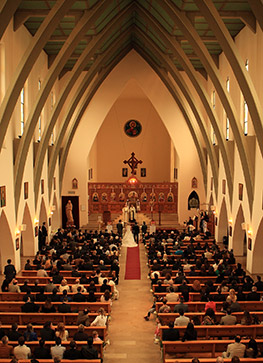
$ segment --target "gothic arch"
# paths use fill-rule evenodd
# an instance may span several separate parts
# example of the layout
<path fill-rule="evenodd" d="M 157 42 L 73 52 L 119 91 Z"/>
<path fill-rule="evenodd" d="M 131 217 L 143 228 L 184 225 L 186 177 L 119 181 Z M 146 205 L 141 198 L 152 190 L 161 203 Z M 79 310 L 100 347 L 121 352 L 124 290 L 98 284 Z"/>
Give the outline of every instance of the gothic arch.
<path fill-rule="evenodd" d="M 15 256 L 14 243 L 9 224 L 4 211 L 2 211 L 0 218 L 0 233 L 1 237 L 0 250 L 0 261 L 1 265 L 0 267 L 0 271 L 3 271 L 3 269 L 6 264 L 7 259 L 10 258 L 14 264 L 15 262 Z"/>
<path fill-rule="evenodd" d="M 47 224 L 48 221 L 46 209 L 44 198 L 42 198 L 41 203 L 39 217 L 39 226 L 41 226 L 43 222 L 45 222 L 47 227 Z"/>
<path fill-rule="evenodd" d="M 54 230 L 55 230 L 60 227 L 61 224 L 59 216 L 58 206 L 56 194 L 54 193 L 52 206 L 54 206 L 53 215 L 52 214 L 51 225 L 51 229 Z"/>
<path fill-rule="evenodd" d="M 254 241 L 252 239 L 252 252 L 253 256 L 252 260 L 253 262 L 251 265 L 251 273 L 257 273 L 262 271 L 262 266 L 263 246 L 262 242 L 263 230 L 263 218 L 262 218 L 258 229 L 257 232 L 256 237 Z"/>
<path fill-rule="evenodd" d="M 21 232 L 22 243 L 21 245 L 22 251 L 22 255 L 25 256 L 33 256 L 35 253 L 35 242 L 34 233 L 31 215 L 29 209 L 27 202 L 25 205 L 23 216 L 22 223 L 26 225 L 26 230 Z"/>
<path fill-rule="evenodd" d="M 244 251 L 244 240 L 246 232 L 247 231 L 243 230 L 241 225 L 245 220 L 242 205 L 240 204 L 236 218 L 233 230 L 232 244 L 232 248 L 236 256 L 243 256 L 246 251 Z"/>
<path fill-rule="evenodd" d="M 226 205 L 225 198 L 223 198 L 221 206 L 218 221 L 219 219 L 218 228 L 218 238 L 217 236 L 218 241 L 222 242 L 223 238 L 223 237 L 228 235 L 228 218 Z"/>

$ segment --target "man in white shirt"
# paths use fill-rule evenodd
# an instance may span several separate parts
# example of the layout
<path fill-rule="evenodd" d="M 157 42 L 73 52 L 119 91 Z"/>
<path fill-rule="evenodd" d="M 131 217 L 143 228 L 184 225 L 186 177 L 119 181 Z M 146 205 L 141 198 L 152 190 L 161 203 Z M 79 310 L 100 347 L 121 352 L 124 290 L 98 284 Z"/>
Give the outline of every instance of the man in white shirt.
<path fill-rule="evenodd" d="M 72 292 L 75 293 L 79 292 L 78 291 L 78 287 L 81 287 L 81 291 L 82 293 L 86 292 L 86 290 L 83 285 L 80 284 L 80 280 L 78 278 L 77 280 L 76 278 L 75 283 L 76 284 L 72 285 L 71 289 L 72 287 Z"/>
<path fill-rule="evenodd" d="M 189 318 L 184 316 L 184 310 L 182 309 L 179 310 L 179 315 L 180 315 L 179 317 L 175 319 L 174 325 L 179 326 L 187 326 L 190 321 L 190 319 Z"/>
<path fill-rule="evenodd" d="M 18 340 L 19 345 L 15 347 L 13 351 L 14 355 L 17 360 L 22 360 L 29 359 L 31 355 L 31 349 L 23 343 L 25 343 L 25 340 L 23 336 L 20 336 Z"/>
<path fill-rule="evenodd" d="M 66 349 L 65 347 L 61 346 L 61 339 L 60 337 L 56 337 L 55 342 L 56 342 L 55 346 L 51 347 L 50 351 L 51 353 L 52 359 L 54 359 L 54 357 L 57 357 L 61 359 L 63 358 L 63 355 Z"/>

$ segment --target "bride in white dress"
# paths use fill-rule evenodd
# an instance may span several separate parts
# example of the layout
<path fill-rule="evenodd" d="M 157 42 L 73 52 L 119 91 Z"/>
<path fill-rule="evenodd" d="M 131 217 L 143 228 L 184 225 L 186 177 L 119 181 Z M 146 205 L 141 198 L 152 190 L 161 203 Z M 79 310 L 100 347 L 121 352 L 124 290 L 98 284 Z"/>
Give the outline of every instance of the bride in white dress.
<path fill-rule="evenodd" d="M 133 234 L 131 230 L 131 226 L 129 225 L 126 226 L 126 231 L 122 241 L 122 246 L 127 247 L 136 247 L 138 246 L 135 241 L 134 238 Z"/>

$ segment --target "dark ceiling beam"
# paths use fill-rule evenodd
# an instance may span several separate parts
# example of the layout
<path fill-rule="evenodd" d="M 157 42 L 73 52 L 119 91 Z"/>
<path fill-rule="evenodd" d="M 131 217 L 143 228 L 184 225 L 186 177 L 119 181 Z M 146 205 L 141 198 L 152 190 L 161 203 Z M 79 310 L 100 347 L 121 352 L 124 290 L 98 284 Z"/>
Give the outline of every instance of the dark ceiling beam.
<path fill-rule="evenodd" d="M 49 14 L 50 10 L 48 9 L 36 9 L 26 10 L 20 9 L 22 10 L 17 10 L 14 15 L 14 31 L 18 30 L 20 26 L 24 24 L 29 18 L 39 17 L 43 17 L 44 18 Z M 75 22 L 77 22 L 83 14 L 84 12 L 82 11 L 74 10 L 70 10 L 63 16 L 66 17 L 73 17 L 75 18 Z"/>
<path fill-rule="evenodd" d="M 243 11 L 237 10 L 239 11 L 229 11 L 219 10 L 218 12 L 221 18 L 224 19 L 239 19 L 246 25 L 255 33 L 256 31 L 256 18 L 253 13 L 254 12 L 248 11 Z M 186 11 L 185 14 L 191 21 L 193 24 L 195 18 L 204 18 L 202 12 L 198 11 Z M 253 0 L 251 0 L 255 2 L 257 1 Z"/>
<path fill-rule="evenodd" d="M 58 0 L 48 15 L 43 22 L 35 35 L 32 39 L 30 43 L 16 68 L 12 78 L 10 79 L 9 86 L 6 92 L 0 108 L 0 150 L 1 150 L 9 123 L 18 98 L 23 87 L 28 77 L 47 40 L 56 28 L 57 24 L 73 4 L 75 0 L 69 0 L 65 2 L 64 0 Z"/>
<path fill-rule="evenodd" d="M 201 38 L 203 41 L 203 42 L 207 43 L 211 42 L 212 43 L 218 43 L 218 42 L 215 36 L 201 36 Z M 188 44 L 188 41 L 184 35 L 180 36 L 175 36 L 177 41 L 181 42 L 182 43 L 187 42 Z"/>
<path fill-rule="evenodd" d="M 248 2 L 257 20 L 262 31 L 263 31 L 263 1 L 261 0 L 248 0 Z"/>
<path fill-rule="evenodd" d="M 134 10 L 134 6 L 128 5 L 114 17 L 113 21 L 109 22 L 99 34 L 90 42 L 73 68 L 69 78 L 66 83 L 65 83 L 52 112 L 51 116 L 48 121 L 41 140 L 40 146 L 37 153 L 35 161 L 34 180 L 35 200 L 36 206 L 37 203 L 40 181 L 44 159 L 52 131 L 69 94 L 84 70 L 88 61 L 92 58 L 94 59 L 95 52 L 102 46 L 105 41 L 105 37 L 109 34 L 116 32 L 119 27 L 119 23 Z M 71 116 L 72 116 L 77 105 L 76 101 L 72 107 L 66 111 L 66 120 L 70 120 Z M 81 86 L 84 82 L 85 87 L 82 87 L 80 92 L 77 89 L 76 93 L 82 95 L 85 93 L 85 88 L 88 86 L 86 82 L 82 81 Z M 107 56 L 111 56 L 113 51 L 110 46 L 106 53 Z M 85 81 L 89 76 L 90 72 L 83 77 Z M 61 129 L 65 127 L 60 124 L 60 133 L 62 132 Z M 72 100 L 70 100 L 68 105 L 72 106 Z M 119 38 L 122 42 L 123 35 Z M 116 50 L 116 43 L 113 48 Z M 53 149 L 57 149 L 56 145 Z M 73 96 L 74 101 L 76 96 Z M 128 34 L 128 30 L 125 34 Z M 119 41 L 117 45 L 119 47 Z M 58 148 L 59 151 L 60 146 Z"/>
<path fill-rule="evenodd" d="M 86 12 L 74 28 L 69 37 L 68 41 L 66 42 L 57 56 L 52 66 L 48 71 L 44 80 L 43 85 L 39 91 L 33 104 L 25 124 L 25 128 L 19 144 L 16 156 L 14 169 L 15 201 L 15 208 L 17 212 L 21 193 L 21 189 L 22 181 L 26 159 L 31 142 L 39 116 L 56 80 L 67 61 L 68 57 L 74 50 L 82 37 L 87 31 L 93 25 L 97 18 L 101 16 L 109 4 L 109 0 L 100 0 L 91 10 Z"/>
<path fill-rule="evenodd" d="M 244 59 L 241 57 L 236 45 L 231 37 L 217 12 L 216 8 L 211 4 L 211 0 L 194 0 L 206 18 L 211 28 L 218 39 L 219 42 L 238 82 L 241 91 L 247 103 L 257 139 L 261 154 L 263 157 L 263 112 L 259 98 L 249 73 L 246 69 Z"/>
<path fill-rule="evenodd" d="M 95 80 L 87 94 L 79 106 L 78 110 L 74 118 L 69 131 L 67 134 L 65 142 L 62 149 L 60 160 L 59 171 L 59 175 L 60 189 L 61 189 L 63 177 L 64 172 L 67 158 L 71 144 L 78 126 L 83 116 L 86 109 L 100 86 L 113 69 L 125 56 L 132 48 L 131 45 L 129 45 L 119 53 L 107 67 L 102 67 L 100 71 L 96 80 Z M 49 185 L 51 187 L 54 173 L 54 170 L 53 173 L 49 173 Z"/>
<path fill-rule="evenodd" d="M 237 111 L 230 95 L 227 91 L 225 85 L 225 80 L 222 79 L 222 75 L 216 67 L 212 59 L 210 54 L 193 26 L 189 20 L 184 14 L 176 8 L 171 0 L 158 0 L 159 5 L 167 12 L 179 28 L 189 40 L 194 51 L 199 55 L 200 59 L 206 70 L 219 96 L 223 106 L 228 116 L 233 134 L 235 139 L 241 162 L 244 178 L 246 182 L 246 188 L 249 204 L 250 212 L 252 213 L 254 194 L 254 177 L 253 164 L 250 159 L 248 140 L 245 137 L 242 130 Z"/>
<path fill-rule="evenodd" d="M 9 23 L 18 7 L 22 0 L 12 0 L 10 3 L 10 0 L 2 0 L 1 4 L 0 5 L 0 41 Z"/>
<path fill-rule="evenodd" d="M 52 42 L 50 43 L 55 42 L 65 42 L 68 38 L 68 36 L 62 35 L 52 35 L 49 39 L 47 43 Z M 91 35 L 84 35 L 82 40 L 84 40 L 88 42 L 92 39 L 93 36 Z"/>
<path fill-rule="evenodd" d="M 176 60 L 180 63 L 196 91 L 197 95 L 199 95 L 201 101 L 208 116 L 208 119 L 211 123 L 215 133 L 222 159 L 226 176 L 228 186 L 229 198 L 232 204 L 233 192 L 233 169 L 228 158 L 227 146 L 227 142 L 224 133 L 222 129 L 221 122 L 211 104 L 210 94 L 208 96 L 206 89 L 201 82 L 195 69 L 190 61 L 186 56 L 183 50 L 180 45 L 176 40 L 176 39 L 167 33 L 159 22 L 148 12 L 144 8 L 140 6 L 139 11 L 145 19 L 145 21 L 149 22 L 151 27 L 158 35 L 166 46 L 174 53 L 170 57 Z M 202 72 L 200 68 L 200 73 Z"/>
<path fill-rule="evenodd" d="M 164 65 L 164 69 L 166 70 L 166 76 L 168 71 L 174 80 L 175 84 L 170 86 L 170 88 L 173 88 L 173 96 L 177 95 L 176 96 L 177 102 L 180 102 L 179 108 L 184 110 L 184 112 L 188 114 L 187 117 L 186 121 L 188 125 L 190 132 L 194 131 L 194 132 L 195 136 L 194 140 L 199 140 L 199 144 L 196 144 L 196 148 L 202 148 L 200 141 L 200 135 L 202 135 L 209 157 L 215 184 L 216 196 L 218 191 L 218 164 L 217 159 L 214 148 L 211 142 L 210 134 L 208 130 L 208 127 L 202 116 L 202 111 L 197 107 L 198 103 L 196 99 L 195 99 L 183 78 L 177 70 L 170 58 L 162 53 L 157 47 L 152 40 L 145 35 L 140 29 L 137 29 L 140 39 L 144 39 L 146 43 L 146 47 L 151 49 L 151 51 L 155 50 L 155 56 L 158 56 L 158 59 L 161 60 Z M 185 100 L 186 100 L 192 112 L 200 130 L 199 134 L 194 130 L 195 128 L 192 118 L 188 113 Z M 204 179 L 207 180 L 206 171 Z M 184 100 L 181 96 L 180 93 L 182 93 L 184 97 Z M 204 163 L 200 161 L 202 166 Z"/>

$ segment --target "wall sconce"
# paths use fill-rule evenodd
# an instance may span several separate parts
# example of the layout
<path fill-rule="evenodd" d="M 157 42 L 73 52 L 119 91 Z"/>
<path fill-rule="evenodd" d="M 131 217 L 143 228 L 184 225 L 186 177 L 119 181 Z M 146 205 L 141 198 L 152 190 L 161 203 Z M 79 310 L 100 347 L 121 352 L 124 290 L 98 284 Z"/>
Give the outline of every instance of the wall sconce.
<path fill-rule="evenodd" d="M 16 237 L 19 237 L 20 233 L 20 230 L 16 228 L 16 229 L 15 233 Z"/>
<path fill-rule="evenodd" d="M 248 235 L 248 237 L 250 237 L 251 239 L 252 235 L 252 230 L 250 229 L 248 229 L 248 233 L 247 231 Z"/>
<path fill-rule="evenodd" d="M 212 205 L 211 205 L 210 209 L 214 212 L 216 211 L 216 206 Z"/>
<path fill-rule="evenodd" d="M 52 205 L 51 207 L 51 211 L 55 211 L 56 209 L 56 205 Z"/>
<path fill-rule="evenodd" d="M 34 220 L 34 224 L 37 226 L 39 223 L 39 221 L 36 217 Z"/>
<path fill-rule="evenodd" d="M 230 226 L 232 226 L 233 221 L 231 217 L 228 221 Z"/>

